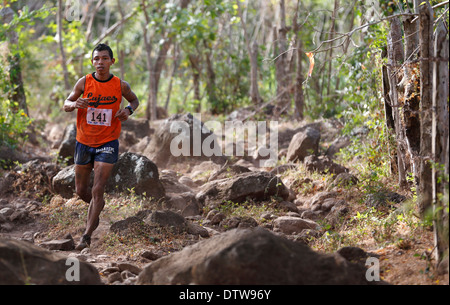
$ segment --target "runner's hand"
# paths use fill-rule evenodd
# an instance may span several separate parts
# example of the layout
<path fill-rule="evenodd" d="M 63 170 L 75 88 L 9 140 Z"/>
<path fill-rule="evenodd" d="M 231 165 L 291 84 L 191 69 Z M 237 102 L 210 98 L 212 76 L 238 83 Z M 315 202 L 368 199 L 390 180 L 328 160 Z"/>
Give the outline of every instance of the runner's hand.
<path fill-rule="evenodd" d="M 121 109 L 118 111 L 117 112 L 115 116 L 116 117 L 122 122 L 126 121 L 128 119 L 129 115 L 129 113 L 130 113 L 128 109 Z"/>
<path fill-rule="evenodd" d="M 89 104 L 89 99 L 82 98 L 78 98 L 75 102 L 75 108 L 78 109 L 83 109 L 88 108 Z"/>

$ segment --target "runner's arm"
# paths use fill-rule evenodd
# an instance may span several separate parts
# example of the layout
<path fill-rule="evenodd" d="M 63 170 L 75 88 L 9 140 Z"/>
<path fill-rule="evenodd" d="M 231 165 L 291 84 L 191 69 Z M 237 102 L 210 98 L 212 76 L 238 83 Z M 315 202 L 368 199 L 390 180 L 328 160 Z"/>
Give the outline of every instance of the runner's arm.
<path fill-rule="evenodd" d="M 82 95 L 84 90 L 85 81 L 85 77 L 84 77 L 79 80 L 78 81 L 74 87 L 68 98 L 65 100 L 63 108 L 65 112 L 71 112 L 75 110 L 76 109 L 83 108 L 87 108 L 88 106 L 88 99 L 81 98 Z"/>
<path fill-rule="evenodd" d="M 122 93 L 123 97 L 128 101 L 134 112 L 138 107 L 139 105 L 139 101 L 137 97 L 133 91 L 132 91 L 130 86 L 128 82 L 125 81 L 121 81 Z"/>
<path fill-rule="evenodd" d="M 133 91 L 131 89 L 129 84 L 125 81 L 121 81 L 122 96 L 128 101 L 129 105 L 133 110 L 133 112 L 137 109 L 139 105 L 139 101 L 137 97 Z M 131 114 L 129 109 L 123 108 L 125 109 L 121 109 L 116 113 L 115 117 L 117 117 L 122 122 L 126 121 Z"/>

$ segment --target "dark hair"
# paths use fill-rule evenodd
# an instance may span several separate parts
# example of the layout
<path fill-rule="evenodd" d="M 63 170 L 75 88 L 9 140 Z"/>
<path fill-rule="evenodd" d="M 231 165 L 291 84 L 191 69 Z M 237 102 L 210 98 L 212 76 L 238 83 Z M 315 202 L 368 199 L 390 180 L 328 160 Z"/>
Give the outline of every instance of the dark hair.
<path fill-rule="evenodd" d="M 110 58 L 112 59 L 114 58 L 112 49 L 107 45 L 105 44 L 98 44 L 94 49 L 92 53 L 92 57 L 93 59 L 93 55 L 95 51 L 108 51 L 109 53 Z"/>

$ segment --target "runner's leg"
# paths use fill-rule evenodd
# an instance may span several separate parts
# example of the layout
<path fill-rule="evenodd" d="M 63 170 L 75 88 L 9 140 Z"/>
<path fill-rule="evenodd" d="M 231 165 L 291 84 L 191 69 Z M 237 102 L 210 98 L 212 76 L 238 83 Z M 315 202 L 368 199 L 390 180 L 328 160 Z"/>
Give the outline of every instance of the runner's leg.
<path fill-rule="evenodd" d="M 88 213 L 87 227 L 86 228 L 85 234 L 90 236 L 93 232 L 99 225 L 99 216 L 103 209 L 105 204 L 104 197 L 105 188 L 109 177 L 110 177 L 114 164 L 107 163 L 95 161 L 94 166 L 94 182 L 92 190 L 92 198 L 90 202 Z"/>
<path fill-rule="evenodd" d="M 80 165 L 76 164 L 75 167 L 75 180 L 76 192 L 79 197 L 86 202 L 89 203 L 91 202 L 92 196 L 91 188 L 89 187 L 91 174 L 93 167 L 92 163 L 91 163 L 84 165 Z"/>

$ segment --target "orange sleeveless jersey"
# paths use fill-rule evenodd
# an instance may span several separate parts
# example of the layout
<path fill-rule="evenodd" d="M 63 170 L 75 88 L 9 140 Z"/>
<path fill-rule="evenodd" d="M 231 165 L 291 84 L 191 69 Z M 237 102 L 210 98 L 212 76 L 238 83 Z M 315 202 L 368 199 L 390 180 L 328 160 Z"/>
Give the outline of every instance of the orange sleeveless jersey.
<path fill-rule="evenodd" d="M 86 78 L 83 98 L 90 99 L 88 108 L 84 109 L 78 109 L 77 118 L 77 141 L 85 145 L 92 147 L 98 147 L 108 142 L 118 139 L 121 131 L 121 123 L 119 119 L 115 118 L 115 114 L 120 108 L 122 99 L 121 82 L 119 78 L 114 76 L 107 81 L 99 81 L 91 74 L 87 74 Z"/>

